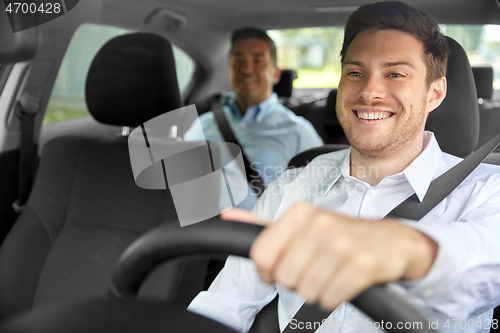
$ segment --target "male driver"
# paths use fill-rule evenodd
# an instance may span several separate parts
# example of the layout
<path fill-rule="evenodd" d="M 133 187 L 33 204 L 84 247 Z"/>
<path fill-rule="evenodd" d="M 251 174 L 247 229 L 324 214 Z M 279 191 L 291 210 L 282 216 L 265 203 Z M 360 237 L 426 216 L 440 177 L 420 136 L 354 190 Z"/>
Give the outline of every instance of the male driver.
<path fill-rule="evenodd" d="M 418 222 L 380 219 L 414 192 L 421 200 L 425 195 L 431 181 L 457 163 L 459 159 L 441 151 L 433 134 L 423 131 L 427 115 L 441 103 L 446 93 L 445 72 L 448 52 L 445 39 L 436 22 L 424 13 L 400 2 L 388 2 L 362 6 L 351 15 L 346 25 L 342 55 L 342 73 L 338 89 L 337 114 L 351 145 L 350 149 L 322 155 L 300 170 L 290 170 L 270 185 L 253 211 L 261 218 L 273 220 L 255 241 L 251 253 L 252 261 L 231 257 L 208 291 L 200 294 L 191 304 L 189 309 L 224 323 L 240 331 L 247 331 L 258 311 L 279 293 L 279 321 L 282 331 L 305 301 L 318 302 L 333 313 L 317 332 L 366 331 L 374 327 L 366 316 L 348 302 L 371 284 L 388 282 L 421 310 L 425 316 L 441 330 L 488 331 L 491 326 L 492 309 L 500 302 L 500 175 L 497 167 L 481 165 L 449 196 Z M 255 220 L 252 213 L 230 210 L 223 216 L 230 219 Z M 454 325 L 458 321 L 469 325 Z M 319 177 L 316 170 L 324 170 Z"/>
<path fill-rule="evenodd" d="M 231 82 L 234 92 L 224 97 L 222 103 L 222 109 L 235 135 L 253 167 L 257 169 L 263 181 L 268 184 L 279 176 L 286 168 L 289 160 L 297 154 L 312 147 L 321 146 L 323 142 L 311 124 L 303 118 L 297 116 L 281 104 L 273 90 L 274 84 L 278 82 L 282 71 L 277 67 L 277 57 L 275 44 L 265 32 L 259 29 L 246 27 L 234 31 L 231 38 L 230 69 Z M 193 140 L 224 141 L 215 123 L 212 111 L 200 116 L 203 133 L 197 132 L 194 126 L 189 129 L 184 136 L 184 140 Z M 239 206 L 251 210 L 257 201 L 256 196 L 249 195 Z M 222 208 L 228 207 L 228 203 L 222 203 Z"/>

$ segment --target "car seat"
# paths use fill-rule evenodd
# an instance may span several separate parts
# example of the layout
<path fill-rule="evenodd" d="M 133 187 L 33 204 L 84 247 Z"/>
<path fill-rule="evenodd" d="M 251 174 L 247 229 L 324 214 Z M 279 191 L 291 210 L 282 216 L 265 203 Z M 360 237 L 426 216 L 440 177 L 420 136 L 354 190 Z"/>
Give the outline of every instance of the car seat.
<path fill-rule="evenodd" d="M 493 100 L 493 71 L 492 67 L 474 67 L 472 68 L 477 89 L 478 99 L 480 114 L 480 133 L 478 147 L 482 145 L 499 133 L 500 133 L 498 125 L 500 121 L 500 102 Z M 496 147 L 495 152 L 500 152 L 500 147 Z M 486 161 L 492 161 L 491 157 Z M 497 164 L 500 160 L 496 162 Z"/>
<path fill-rule="evenodd" d="M 138 187 L 134 181 L 126 136 L 108 135 L 87 135 L 77 133 L 56 138 L 46 144 L 31 195 L 26 206 L 3 243 L 0 252 L 0 319 L 22 311 L 56 302 L 106 296 L 112 270 L 116 260 L 127 246 L 142 233 L 162 223 L 170 221 L 172 228 L 180 228 L 170 190 L 151 190 Z M 89 70 L 86 83 L 86 99 L 89 111 L 96 120 L 104 124 L 135 127 L 150 119 L 182 106 L 177 80 L 171 44 L 159 35 L 136 33 L 117 37 L 111 40 L 98 52 Z M 164 266 L 144 289 L 143 295 L 158 295 L 185 307 L 203 287 L 207 260 L 181 260 Z M 189 120 L 179 119 L 177 126 L 186 126 Z M 217 206 L 218 195 L 212 199 Z M 174 140 L 173 144 L 185 144 Z"/>
<path fill-rule="evenodd" d="M 481 106 L 485 100 L 490 100 L 493 95 L 493 67 L 472 67 L 472 70 L 475 82 L 478 100 Z"/>
<path fill-rule="evenodd" d="M 298 76 L 296 71 L 291 69 L 283 69 L 281 73 L 280 80 L 273 86 L 273 90 L 278 96 L 278 97 L 282 98 L 286 100 L 292 97 L 293 89 L 293 82 Z"/>

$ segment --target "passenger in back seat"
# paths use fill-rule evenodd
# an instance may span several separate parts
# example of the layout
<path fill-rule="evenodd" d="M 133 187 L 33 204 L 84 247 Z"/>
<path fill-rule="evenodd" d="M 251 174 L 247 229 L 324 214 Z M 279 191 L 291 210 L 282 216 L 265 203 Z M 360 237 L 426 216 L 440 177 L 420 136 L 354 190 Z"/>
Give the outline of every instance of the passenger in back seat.
<path fill-rule="evenodd" d="M 281 71 L 277 66 L 276 48 L 272 39 L 262 30 L 256 28 L 246 27 L 234 31 L 231 38 L 232 45 L 230 53 L 230 68 L 231 82 L 234 92 L 223 97 L 221 102 L 223 111 L 233 132 L 250 162 L 252 167 L 256 168 L 265 184 L 268 184 L 284 172 L 290 159 L 297 154 L 312 147 L 323 145 L 323 141 L 309 121 L 296 115 L 280 103 L 277 96 L 273 91 L 273 85 L 279 81 Z M 203 130 L 203 134 L 193 126 L 185 133 L 184 139 L 188 141 L 199 140 L 216 141 L 220 142 L 224 141 L 215 122 L 212 111 L 199 116 Z M 257 196 L 249 195 L 238 207 L 251 210 L 257 201 Z M 221 203 L 221 208 L 227 207 L 227 203 Z"/>

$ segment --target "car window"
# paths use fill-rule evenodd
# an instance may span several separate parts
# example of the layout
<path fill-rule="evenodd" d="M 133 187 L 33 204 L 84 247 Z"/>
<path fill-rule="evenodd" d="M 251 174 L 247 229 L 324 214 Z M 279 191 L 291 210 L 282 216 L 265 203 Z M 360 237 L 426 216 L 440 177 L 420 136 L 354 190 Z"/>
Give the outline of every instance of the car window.
<path fill-rule="evenodd" d="M 93 24 L 83 24 L 76 31 L 70 43 L 59 70 L 58 75 L 49 100 L 43 123 L 45 125 L 88 115 L 88 112 L 84 97 L 86 75 L 93 59 L 95 55 L 106 42 L 115 37 L 121 35 L 136 32 L 131 30 L 116 27 Z M 195 64 L 191 57 L 178 47 L 173 44 L 173 51 L 176 62 L 176 67 L 180 93 L 184 94 L 189 86 L 194 75 L 195 69 Z"/>
<path fill-rule="evenodd" d="M 468 56 L 471 66 L 476 67 L 484 66 L 493 68 L 493 89 L 500 90 L 500 25 L 440 25 L 441 29 L 445 35 L 451 37 L 461 44 Z"/>
<path fill-rule="evenodd" d="M 298 77 L 294 82 L 294 88 L 298 89 L 325 88 L 337 88 L 340 75 L 340 54 L 343 38 L 343 27 L 323 27 L 319 28 L 308 28 L 267 31 L 276 43 L 278 54 L 278 67 L 297 70 Z M 443 33 L 457 40 L 463 47 L 468 55 L 471 66 L 492 66 L 494 71 L 494 90 L 500 90 L 500 25 L 440 25 Z"/>
<path fill-rule="evenodd" d="M 340 77 L 340 59 L 339 55 L 341 50 L 344 31 L 342 27 L 326 27 L 322 28 L 309 28 L 278 30 L 272 30 L 268 31 L 269 35 L 275 41 L 278 54 L 278 67 L 285 69 L 293 69 L 297 71 L 298 77 L 294 82 L 294 88 L 337 88 Z"/>

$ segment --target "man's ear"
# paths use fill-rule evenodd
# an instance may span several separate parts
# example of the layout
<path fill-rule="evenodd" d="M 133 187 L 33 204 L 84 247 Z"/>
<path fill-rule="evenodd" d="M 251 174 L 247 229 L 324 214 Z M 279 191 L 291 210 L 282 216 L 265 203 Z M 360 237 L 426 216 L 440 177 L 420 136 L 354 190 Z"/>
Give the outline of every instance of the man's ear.
<path fill-rule="evenodd" d="M 281 75 L 282 71 L 283 70 L 278 67 L 276 67 L 276 69 L 274 77 L 273 83 L 276 84 L 279 82 Z"/>
<path fill-rule="evenodd" d="M 446 78 L 443 76 L 431 82 L 428 92 L 427 99 L 427 111 L 428 113 L 432 111 L 438 107 L 444 99 L 446 95 L 447 87 L 447 83 Z"/>

